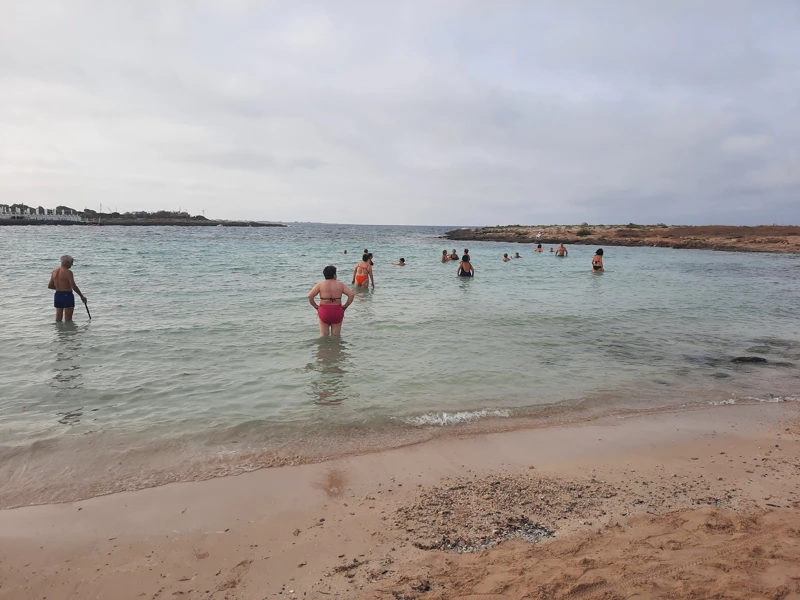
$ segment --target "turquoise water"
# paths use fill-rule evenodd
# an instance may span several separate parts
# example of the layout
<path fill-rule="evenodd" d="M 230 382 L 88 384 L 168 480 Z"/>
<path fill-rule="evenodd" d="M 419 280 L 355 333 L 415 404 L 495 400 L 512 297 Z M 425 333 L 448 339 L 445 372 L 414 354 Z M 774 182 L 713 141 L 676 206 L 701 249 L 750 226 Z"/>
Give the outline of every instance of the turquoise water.
<path fill-rule="evenodd" d="M 468 281 L 455 277 L 456 263 L 440 264 L 441 249 L 466 246 L 438 238 L 447 228 L 298 225 L 287 228 L 0 227 L 2 297 L 0 430 L 0 506 L 62 500 L 176 480 L 198 478 L 416 441 L 448 427 L 509 419 L 683 405 L 794 398 L 800 390 L 800 256 L 606 247 L 605 274 L 590 273 L 591 247 L 573 246 L 567 259 L 534 254 L 532 246 L 469 242 L 477 277 Z M 342 340 L 320 340 L 314 311 L 305 298 L 326 264 L 336 264 L 345 283 L 365 246 L 375 253 L 375 290 L 359 292 L 344 321 Z M 90 300 L 91 323 L 79 305 L 74 326 L 53 323 L 52 295 L 45 286 L 62 253 L 75 255 L 75 280 Z M 732 357 L 757 355 L 770 361 L 764 365 L 736 365 Z M 516 251 L 524 258 L 503 264 L 502 253 Z M 408 267 L 391 266 L 402 255 Z"/>

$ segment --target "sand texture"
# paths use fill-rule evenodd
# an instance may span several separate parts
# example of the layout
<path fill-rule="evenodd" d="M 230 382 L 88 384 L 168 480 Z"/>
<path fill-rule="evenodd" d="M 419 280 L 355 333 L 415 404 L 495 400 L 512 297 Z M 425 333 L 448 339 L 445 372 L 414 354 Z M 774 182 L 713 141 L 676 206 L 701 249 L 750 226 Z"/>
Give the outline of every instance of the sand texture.
<path fill-rule="evenodd" d="M 660 413 L 575 424 L 442 439 L 403 448 L 316 464 L 267 469 L 244 475 L 115 494 L 74 503 L 36 506 L 0 511 L 0 600 L 97 598 L 136 599 L 194 598 L 208 600 L 315 598 L 411 600 L 685 598 L 800 599 L 800 404 L 788 402 Z"/>

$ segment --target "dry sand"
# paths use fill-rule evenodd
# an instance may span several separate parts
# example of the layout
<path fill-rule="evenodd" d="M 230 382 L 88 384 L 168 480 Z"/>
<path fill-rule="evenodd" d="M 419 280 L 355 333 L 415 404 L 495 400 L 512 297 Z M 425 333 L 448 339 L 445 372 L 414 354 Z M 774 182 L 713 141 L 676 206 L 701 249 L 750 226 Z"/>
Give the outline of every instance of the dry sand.
<path fill-rule="evenodd" d="M 242 476 L 178 484 L 76 502 L 0 511 L 0 596 L 2 600 L 87 598 L 130 599 L 196 598 L 200 599 L 331 598 L 441 599 L 674 598 L 774 598 L 800 600 L 800 405 L 788 403 L 729 407 L 608 419 L 586 424 L 449 438 L 416 446 L 318 464 L 262 470 Z"/>

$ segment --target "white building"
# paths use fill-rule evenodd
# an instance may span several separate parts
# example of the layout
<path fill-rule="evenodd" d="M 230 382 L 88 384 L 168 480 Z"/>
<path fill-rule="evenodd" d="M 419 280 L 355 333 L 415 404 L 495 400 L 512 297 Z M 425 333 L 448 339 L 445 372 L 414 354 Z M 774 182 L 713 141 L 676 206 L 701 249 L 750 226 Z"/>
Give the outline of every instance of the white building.
<path fill-rule="evenodd" d="M 59 212 L 53 209 L 43 209 L 41 210 L 32 208 L 22 209 L 5 205 L 0 205 L 0 220 L 42 221 L 63 221 L 80 222 L 84 220 L 77 212 L 68 213 L 63 210 Z"/>

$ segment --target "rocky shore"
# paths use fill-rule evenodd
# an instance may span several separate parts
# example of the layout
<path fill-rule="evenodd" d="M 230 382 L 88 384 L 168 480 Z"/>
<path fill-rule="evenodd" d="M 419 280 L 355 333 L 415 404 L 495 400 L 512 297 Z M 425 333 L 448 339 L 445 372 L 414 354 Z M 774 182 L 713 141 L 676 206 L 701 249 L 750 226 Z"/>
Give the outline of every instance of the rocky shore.
<path fill-rule="evenodd" d="M 522 243 L 539 243 L 550 245 L 562 243 L 573 245 L 648 246 L 682 249 L 703 249 L 725 251 L 800 253 L 800 226 L 684 226 L 648 225 L 581 225 L 520 226 L 516 225 L 452 230 L 443 235 L 446 239 L 461 241 L 488 241 Z"/>

